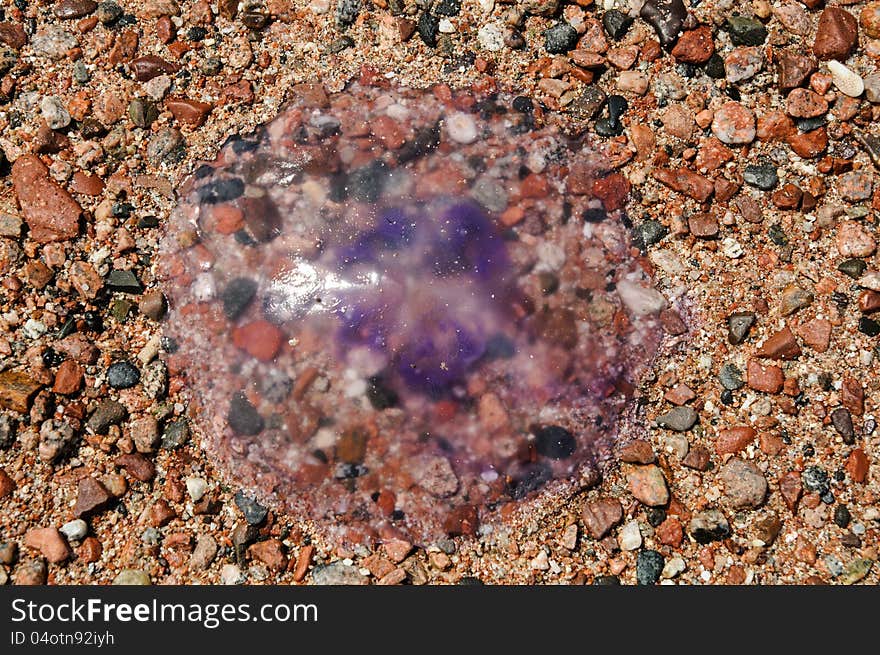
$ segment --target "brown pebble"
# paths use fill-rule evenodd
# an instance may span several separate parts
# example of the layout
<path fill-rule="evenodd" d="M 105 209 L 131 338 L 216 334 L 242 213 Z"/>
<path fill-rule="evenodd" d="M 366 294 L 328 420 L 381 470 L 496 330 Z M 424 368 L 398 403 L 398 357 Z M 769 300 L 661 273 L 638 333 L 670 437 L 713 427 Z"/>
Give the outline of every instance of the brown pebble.
<path fill-rule="evenodd" d="M 738 453 L 744 449 L 753 442 L 757 434 L 755 430 L 749 426 L 739 426 L 730 428 L 719 430 L 716 442 L 716 451 L 719 455 L 732 454 Z"/>
<path fill-rule="evenodd" d="M 838 7 L 826 7 L 820 16 L 813 48 L 814 54 L 821 60 L 835 59 L 844 62 L 858 42 L 858 21 L 854 16 L 845 10 Z"/>
<path fill-rule="evenodd" d="M 749 387 L 754 390 L 774 394 L 778 393 L 782 390 L 784 382 L 784 375 L 782 369 L 777 366 L 769 365 L 765 366 L 756 360 L 749 360 L 747 367 L 747 382 Z"/>
<path fill-rule="evenodd" d="M 683 168 L 676 169 L 658 168 L 652 172 L 653 177 L 675 191 L 683 193 L 700 202 L 705 202 L 714 193 L 714 185 L 708 178 Z"/>
<path fill-rule="evenodd" d="M 165 106 L 172 114 L 176 120 L 185 125 L 192 128 L 196 128 L 202 125 L 213 108 L 211 104 L 199 101 L 176 97 L 174 98 L 168 98 L 165 102 Z"/>
<path fill-rule="evenodd" d="M 85 538 L 80 546 L 77 550 L 77 556 L 78 560 L 85 564 L 87 564 L 99 561 L 103 550 L 101 542 L 95 537 L 90 536 Z"/>
<path fill-rule="evenodd" d="M 154 464 L 142 454 L 135 453 L 119 455 L 115 460 L 116 465 L 124 468 L 134 478 L 142 482 L 147 482 L 153 479 L 156 473 Z"/>
<path fill-rule="evenodd" d="M 16 487 L 15 483 L 9 475 L 0 467 L 0 499 L 4 498 L 12 494 Z"/>
<path fill-rule="evenodd" d="M 688 219 L 688 227 L 690 232 L 696 237 L 703 239 L 714 239 L 719 234 L 719 228 L 717 220 L 711 214 L 705 213 L 691 215 Z"/>
<path fill-rule="evenodd" d="M 80 390 L 83 380 L 84 371 L 81 366 L 73 360 L 67 359 L 60 365 L 55 377 L 53 391 L 56 393 L 64 395 L 71 395 L 76 393 Z"/>
<path fill-rule="evenodd" d="M 23 372 L 6 370 L 0 373 L 0 406 L 22 414 L 26 414 L 31 400 L 42 385 Z"/>
<path fill-rule="evenodd" d="M 866 481 L 869 468 L 869 462 L 866 454 L 861 448 L 856 448 L 850 454 L 847 459 L 845 467 L 846 471 L 854 482 L 863 483 Z"/>
<path fill-rule="evenodd" d="M 821 353 L 827 351 L 829 345 L 832 332 L 832 324 L 828 319 L 816 318 L 797 326 L 797 333 L 804 343 L 817 352 Z"/>
<path fill-rule="evenodd" d="M 756 352 L 757 356 L 778 360 L 789 360 L 797 358 L 801 355 L 801 350 L 794 335 L 789 327 L 785 327 L 768 337 Z"/>
<path fill-rule="evenodd" d="M 79 218 L 83 210 L 64 188 L 50 178 L 48 169 L 36 155 L 27 154 L 18 158 L 12 166 L 12 182 L 24 217 L 30 229 L 30 237 L 39 243 L 70 240 L 79 234 Z"/>
<path fill-rule="evenodd" d="M 174 63 L 167 61 L 156 55 L 147 55 L 132 60 L 128 63 L 129 68 L 137 80 L 141 82 L 146 82 L 162 74 L 173 75 L 179 71 L 180 66 Z"/>
<path fill-rule="evenodd" d="M 690 448 L 687 454 L 682 461 L 683 465 L 694 470 L 703 471 L 707 470 L 711 459 L 709 450 L 704 446 L 700 444 L 696 444 Z"/>
<path fill-rule="evenodd" d="M 248 552 L 252 558 L 257 560 L 265 564 L 271 569 L 277 571 L 281 571 L 285 569 L 287 565 L 287 557 L 283 550 L 284 549 L 279 539 L 270 539 L 255 543 L 249 547 Z"/>
<path fill-rule="evenodd" d="M 648 506 L 652 507 L 665 505 L 669 499 L 669 492 L 661 469 L 655 465 L 637 466 L 629 465 L 627 469 L 626 475 L 630 491 L 636 499 Z"/>
<path fill-rule="evenodd" d="M 99 196 L 102 192 L 104 188 L 104 183 L 98 175 L 85 173 L 84 171 L 76 171 L 71 180 L 70 189 L 75 193 L 90 196 Z"/>
<path fill-rule="evenodd" d="M 779 489 L 784 501 L 786 505 L 792 513 L 796 512 L 797 505 L 803 492 L 801 477 L 799 473 L 795 471 L 789 471 L 782 476 L 779 480 Z"/>
<path fill-rule="evenodd" d="M 701 25 L 695 29 L 683 32 L 677 42 L 671 53 L 678 61 L 691 64 L 700 64 L 705 62 L 711 57 L 715 50 L 712 32 L 711 28 L 706 25 Z"/>
<path fill-rule="evenodd" d="M 14 50 L 20 50 L 28 41 L 27 35 L 22 24 L 10 22 L 2 22 L 0 25 L 0 42 L 8 46 Z"/>
<path fill-rule="evenodd" d="M 98 5 L 94 0 L 62 0 L 55 4 L 53 10 L 53 14 L 58 18 L 62 20 L 81 18 L 94 12 Z"/>
<path fill-rule="evenodd" d="M 777 64 L 778 82 L 781 89 L 786 90 L 802 86 L 806 82 L 810 75 L 816 71 L 817 67 L 817 62 L 813 57 L 799 53 L 788 51 L 783 51 L 777 58 Z"/>
<path fill-rule="evenodd" d="M 862 416 L 865 410 L 864 403 L 865 394 L 864 389 L 859 381 L 850 376 L 845 376 L 842 381 L 840 392 L 840 402 L 845 407 L 855 416 Z"/>
<path fill-rule="evenodd" d="M 652 445 L 647 440 L 637 439 L 626 444 L 620 449 L 618 457 L 621 461 L 629 463 L 648 464 L 653 464 L 656 458 Z"/>
<path fill-rule="evenodd" d="M 306 545 L 301 548 L 298 554 L 293 574 L 293 580 L 300 583 L 305 577 L 314 555 L 315 549 L 314 545 Z"/>
<path fill-rule="evenodd" d="M 74 516 L 80 518 L 96 510 L 103 508 L 111 498 L 110 494 L 101 482 L 92 477 L 84 477 L 78 482 L 77 499 L 73 511 Z"/>
<path fill-rule="evenodd" d="M 25 545 L 41 552 L 44 557 L 51 563 L 59 563 L 64 561 L 70 557 L 71 553 L 68 545 L 62 534 L 55 527 L 47 527 L 45 528 L 33 528 L 26 533 L 24 541 Z"/>
<path fill-rule="evenodd" d="M 620 502 L 616 499 L 612 498 L 607 498 L 594 501 L 586 504 L 582 512 L 582 517 L 586 530 L 594 539 L 599 540 L 609 533 L 612 527 L 618 524 L 623 519 L 623 509 Z"/>
<path fill-rule="evenodd" d="M 28 586 L 45 585 L 47 578 L 47 568 L 42 559 L 35 559 L 21 562 L 16 568 L 12 576 L 14 585 Z"/>
<path fill-rule="evenodd" d="M 148 520 L 150 525 L 154 527 L 161 527 L 167 524 L 176 517 L 176 513 L 165 499 L 160 498 L 148 509 Z"/>

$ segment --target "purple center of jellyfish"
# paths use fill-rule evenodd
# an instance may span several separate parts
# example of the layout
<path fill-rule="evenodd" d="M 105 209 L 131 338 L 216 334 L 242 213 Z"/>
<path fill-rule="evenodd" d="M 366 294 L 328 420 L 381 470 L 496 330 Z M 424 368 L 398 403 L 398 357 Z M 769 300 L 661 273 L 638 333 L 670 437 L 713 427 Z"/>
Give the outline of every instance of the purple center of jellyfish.
<path fill-rule="evenodd" d="M 511 266 L 504 242 L 483 210 L 472 201 L 447 201 L 379 209 L 374 226 L 358 235 L 352 243 L 328 250 L 316 261 L 301 261 L 273 284 L 271 306 L 296 317 L 327 313 L 336 318 L 339 355 L 361 345 L 383 356 L 387 365 L 371 382 L 374 390 L 380 385 L 389 398 L 373 396 L 374 404 L 394 404 L 397 386 L 438 398 L 451 392 L 453 385 L 462 381 L 468 370 L 488 354 L 489 346 L 506 339 L 500 331 L 510 310 L 503 305 L 512 288 Z"/>

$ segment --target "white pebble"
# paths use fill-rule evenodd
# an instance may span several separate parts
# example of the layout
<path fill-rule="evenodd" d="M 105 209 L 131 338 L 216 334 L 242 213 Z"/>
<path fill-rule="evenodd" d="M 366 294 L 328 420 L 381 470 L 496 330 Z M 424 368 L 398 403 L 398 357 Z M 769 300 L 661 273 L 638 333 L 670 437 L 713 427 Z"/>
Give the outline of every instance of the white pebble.
<path fill-rule="evenodd" d="M 478 0 L 478 5 L 481 11 L 485 15 L 491 14 L 495 6 L 495 0 Z"/>
<path fill-rule="evenodd" d="M 632 551 L 638 549 L 642 543 L 642 537 L 637 520 L 631 520 L 624 525 L 619 534 L 618 542 L 621 549 L 627 551 Z"/>
<path fill-rule="evenodd" d="M 449 34 L 457 32 L 455 26 L 449 18 L 444 18 L 439 21 L 438 28 L 439 32 L 445 34 Z"/>
<path fill-rule="evenodd" d="M 733 237 L 727 237 L 722 242 L 722 251 L 725 256 L 732 259 L 737 259 L 743 256 L 744 252 L 742 247 Z"/>
<path fill-rule="evenodd" d="M 662 577 L 666 579 L 670 579 L 675 577 L 686 569 L 685 561 L 680 557 L 677 556 L 670 559 L 665 565 L 661 574 Z"/>
<path fill-rule="evenodd" d="M 623 303 L 632 314 L 636 316 L 645 316 L 658 313 L 666 306 L 666 300 L 662 294 L 653 288 L 643 286 L 635 282 L 628 280 L 621 280 L 617 286 L 617 291 Z"/>
<path fill-rule="evenodd" d="M 862 276 L 858 281 L 859 286 L 875 291 L 880 292 L 880 272 L 876 271 L 869 271 Z"/>
<path fill-rule="evenodd" d="M 504 43 L 504 35 L 503 30 L 500 24 L 496 22 L 490 22 L 481 27 L 478 33 L 478 41 L 481 47 L 486 50 L 492 52 L 496 52 L 502 50 Z"/>
<path fill-rule="evenodd" d="M 454 141 L 461 144 L 470 144 L 476 141 L 478 135 L 477 131 L 477 127 L 472 116 L 461 112 L 456 112 L 446 117 L 444 122 L 447 134 Z"/>
<path fill-rule="evenodd" d="M 88 529 L 87 523 L 82 519 L 76 519 L 68 522 L 61 526 L 59 531 L 70 541 L 78 541 L 86 536 Z"/>
<path fill-rule="evenodd" d="M 51 129 L 56 130 L 66 127 L 71 123 L 71 116 L 62 104 L 59 98 L 55 96 L 46 96 L 42 98 L 40 106 L 41 113 L 46 122 Z"/>
<path fill-rule="evenodd" d="M 243 575 L 241 570 L 236 564 L 227 564 L 222 567 L 220 575 L 221 581 L 225 585 L 236 585 L 243 582 Z"/>
<path fill-rule="evenodd" d="M 29 319 L 24 323 L 23 331 L 26 337 L 30 339 L 36 339 L 38 338 L 47 332 L 47 328 L 45 324 L 35 319 Z"/>
<path fill-rule="evenodd" d="M 188 493 L 191 499 L 195 502 L 201 500 L 205 493 L 207 488 L 207 483 L 204 479 L 197 477 L 188 477 L 185 483 Z"/>
<path fill-rule="evenodd" d="M 865 88 L 863 78 L 846 66 L 836 60 L 832 60 L 827 63 L 828 68 L 831 73 L 835 86 L 843 93 L 851 97 L 857 97 L 861 96 Z"/>

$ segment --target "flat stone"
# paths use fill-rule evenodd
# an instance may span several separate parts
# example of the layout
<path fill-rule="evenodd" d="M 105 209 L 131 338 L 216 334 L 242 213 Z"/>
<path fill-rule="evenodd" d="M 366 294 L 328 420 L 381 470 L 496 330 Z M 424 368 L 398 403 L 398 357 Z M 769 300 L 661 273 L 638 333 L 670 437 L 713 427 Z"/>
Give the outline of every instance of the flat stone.
<path fill-rule="evenodd" d="M 665 479 L 661 470 L 658 466 L 654 465 L 635 466 L 629 465 L 626 475 L 630 490 L 634 497 L 645 505 L 653 507 L 665 505 L 669 499 L 669 494 Z"/>
<path fill-rule="evenodd" d="M 92 477 L 83 477 L 78 484 L 76 503 L 73 510 L 73 514 L 78 517 L 82 517 L 102 508 L 111 500 L 111 496 L 102 483 Z"/>
<path fill-rule="evenodd" d="M 692 407 L 681 406 L 671 409 L 656 419 L 656 424 L 660 427 L 669 429 L 680 432 L 684 432 L 690 430 L 696 422 L 698 418 L 698 414 Z"/>
<path fill-rule="evenodd" d="M 824 115 L 828 110 L 828 103 L 823 96 L 809 89 L 801 88 L 795 88 L 788 95 L 786 99 L 786 110 L 789 115 L 798 118 L 810 118 Z"/>
<path fill-rule="evenodd" d="M 251 557 L 266 564 L 269 569 L 276 571 L 281 571 L 285 569 L 288 561 L 280 540 L 276 539 L 270 539 L 253 544 L 249 547 L 248 551 Z"/>
<path fill-rule="evenodd" d="M 801 350 L 793 333 L 790 328 L 786 327 L 769 336 L 756 352 L 757 356 L 778 360 L 789 360 L 797 358 L 801 355 Z"/>
<path fill-rule="evenodd" d="M 0 373 L 0 407 L 23 414 L 27 413 L 31 399 L 43 386 L 25 373 L 7 370 Z"/>
<path fill-rule="evenodd" d="M 80 389 L 82 385 L 84 372 L 81 366 L 73 360 L 65 360 L 59 367 L 56 373 L 53 388 L 53 392 L 64 395 L 71 395 L 77 393 Z"/>
<path fill-rule="evenodd" d="M 44 528 L 33 528 L 26 533 L 24 541 L 25 545 L 40 551 L 45 558 L 51 563 L 59 563 L 68 559 L 71 555 L 70 549 L 62 534 L 55 527 L 48 527 Z"/>
<path fill-rule="evenodd" d="M 856 46 L 858 39 L 858 21 L 854 16 L 845 10 L 838 7 L 826 7 L 820 16 L 813 48 L 814 53 L 820 60 L 845 60 Z"/>
<path fill-rule="evenodd" d="M 760 48 L 748 47 L 739 47 L 730 52 L 724 59 L 725 75 L 728 82 L 737 83 L 752 78 L 762 70 L 764 61 L 763 57 L 763 53 Z"/>
<path fill-rule="evenodd" d="M 166 99 L 165 106 L 172 114 L 177 121 L 191 128 L 196 128 L 202 125 L 206 120 L 213 107 L 212 104 L 180 97 Z"/>
<path fill-rule="evenodd" d="M 813 57 L 799 53 L 786 50 L 781 53 L 776 60 L 777 64 L 777 78 L 780 88 L 784 90 L 791 89 L 802 86 L 807 80 L 811 74 L 817 70 L 817 62 Z"/>
<path fill-rule="evenodd" d="M 646 464 L 652 464 L 657 458 L 649 441 L 637 439 L 628 443 L 621 448 L 618 456 L 621 461 L 629 463 Z"/>
<path fill-rule="evenodd" d="M 866 454 L 861 448 L 856 448 L 850 454 L 847 459 L 845 466 L 846 471 L 854 482 L 865 483 L 869 469 L 869 462 Z"/>
<path fill-rule="evenodd" d="M 709 450 L 704 446 L 699 443 L 689 448 L 687 455 L 682 460 L 682 464 L 687 467 L 695 470 L 702 471 L 707 470 L 711 460 L 711 456 Z"/>
<path fill-rule="evenodd" d="M 755 312 L 735 312 L 728 316 L 728 342 L 733 345 L 738 345 L 744 342 L 750 330 L 756 319 Z"/>
<path fill-rule="evenodd" d="M 155 477 L 156 471 L 154 464 L 142 454 L 135 453 L 125 454 L 120 455 L 114 460 L 116 465 L 123 468 L 134 478 L 142 482 L 148 482 Z"/>
<path fill-rule="evenodd" d="M 762 504 L 766 496 L 768 488 L 767 481 L 763 474 L 754 463 L 735 457 L 727 462 L 722 468 L 720 477 L 725 489 L 726 500 L 735 508 L 739 509 L 748 508 L 755 508 Z"/>
<path fill-rule="evenodd" d="M 714 192 L 714 185 L 708 178 L 683 168 L 676 169 L 656 168 L 652 173 L 653 177 L 670 188 L 686 195 L 700 202 L 705 202 Z"/>
<path fill-rule="evenodd" d="M 756 121 L 754 113 L 739 102 L 729 101 L 723 105 L 715 112 L 712 123 L 712 132 L 722 142 L 729 145 L 741 145 L 751 143 L 756 137 Z"/>
<path fill-rule="evenodd" d="M 610 498 L 594 501 L 586 504 L 582 513 L 582 517 L 586 530 L 594 539 L 599 540 L 606 536 L 612 527 L 618 524 L 623 519 L 623 509 L 620 502 L 617 499 Z"/>
<path fill-rule="evenodd" d="M 749 46 L 760 46 L 765 42 L 768 33 L 767 30 L 761 22 L 755 18 L 746 16 L 735 15 L 728 18 L 727 23 L 727 28 L 731 41 L 734 45 Z"/>
<path fill-rule="evenodd" d="M 720 455 L 739 453 L 755 440 L 757 434 L 755 430 L 749 426 L 738 426 L 719 430 L 716 441 L 716 452 Z"/>
<path fill-rule="evenodd" d="M 708 25 L 702 25 L 694 29 L 683 32 L 671 52 L 677 61 L 692 64 L 701 64 L 706 62 L 715 52 L 712 30 Z"/>
<path fill-rule="evenodd" d="M 838 224 L 837 229 L 836 243 L 838 251 L 842 257 L 868 257 L 876 252 L 877 246 L 876 240 L 866 228 L 861 223 L 854 221 L 843 221 Z"/>
<path fill-rule="evenodd" d="M 343 564 L 345 563 L 338 561 L 322 566 L 316 566 L 312 572 L 312 580 L 315 585 L 327 586 L 328 585 L 338 586 L 343 585 L 368 585 L 370 579 L 360 573 L 357 567 Z"/>
<path fill-rule="evenodd" d="M 780 300 L 779 311 L 782 316 L 788 316 L 812 304 L 814 297 L 812 293 L 793 283 L 787 286 L 783 290 Z"/>
<path fill-rule="evenodd" d="M 778 393 L 782 390 L 784 382 L 784 375 L 782 369 L 777 366 L 769 365 L 765 366 L 756 360 L 749 360 L 747 368 L 747 382 L 749 387 L 754 390 L 774 394 Z"/>
<path fill-rule="evenodd" d="M 796 332 L 806 345 L 810 347 L 817 352 L 821 353 L 827 351 L 829 345 L 832 332 L 832 323 L 827 319 L 819 318 L 815 318 L 798 326 Z"/>
<path fill-rule="evenodd" d="M 16 160 L 12 167 L 12 175 L 13 187 L 18 198 L 22 213 L 29 227 L 31 238 L 40 243 L 70 240 L 79 234 L 79 220 L 82 210 L 78 203 L 72 198 L 68 192 L 50 177 L 48 169 L 36 155 L 23 155 Z"/>

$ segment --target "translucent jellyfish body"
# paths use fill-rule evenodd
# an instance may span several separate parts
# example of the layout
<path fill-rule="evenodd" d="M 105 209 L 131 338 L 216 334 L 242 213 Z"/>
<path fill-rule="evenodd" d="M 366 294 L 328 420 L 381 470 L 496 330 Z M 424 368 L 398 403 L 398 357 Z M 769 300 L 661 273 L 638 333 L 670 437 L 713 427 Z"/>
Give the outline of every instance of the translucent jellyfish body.
<path fill-rule="evenodd" d="M 332 96 L 312 84 L 297 87 L 288 108 L 256 134 L 227 142 L 215 161 L 199 167 L 183 189 L 162 249 L 167 291 L 173 308 L 165 331 L 176 343 L 172 367 L 186 377 L 193 416 L 205 448 L 233 481 L 272 505 L 352 540 L 402 534 L 421 541 L 491 529 L 508 508 L 591 481 L 613 442 L 642 370 L 653 358 L 662 336 L 657 315 L 664 305 L 632 250 L 622 208 L 629 184 L 615 169 L 629 154 L 616 148 L 596 149 L 543 123 L 529 102 L 501 93 L 406 89 L 358 82 Z"/>

